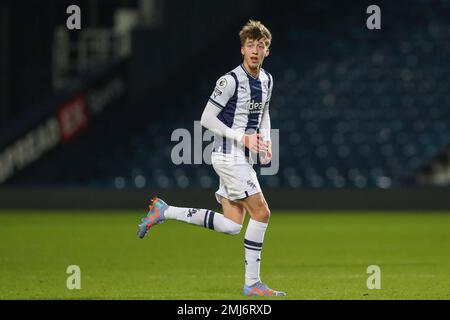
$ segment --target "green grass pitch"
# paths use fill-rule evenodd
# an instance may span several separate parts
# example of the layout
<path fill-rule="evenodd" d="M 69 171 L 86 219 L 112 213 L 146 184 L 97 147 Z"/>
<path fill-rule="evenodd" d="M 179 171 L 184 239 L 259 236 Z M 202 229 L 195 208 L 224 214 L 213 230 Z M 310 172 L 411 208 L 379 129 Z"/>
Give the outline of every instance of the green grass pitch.
<path fill-rule="evenodd" d="M 175 221 L 169 221 L 152 229 L 142 241 L 136 235 L 138 222 L 145 212 L 43 211 L 0 211 L 0 299 L 243 299 L 242 292 L 244 271 L 243 240 L 245 229 L 238 236 L 230 236 Z M 421 212 L 412 213 L 316 212 L 278 212 L 274 210 L 265 239 L 262 255 L 262 279 L 275 289 L 285 290 L 288 294 L 285 299 L 450 299 L 450 214 Z M 81 269 L 81 290 L 68 290 L 66 286 L 68 265 L 78 265 Z M 370 275 L 365 272 L 369 265 L 378 265 L 381 269 L 381 289 L 369 290 L 365 283 Z"/>

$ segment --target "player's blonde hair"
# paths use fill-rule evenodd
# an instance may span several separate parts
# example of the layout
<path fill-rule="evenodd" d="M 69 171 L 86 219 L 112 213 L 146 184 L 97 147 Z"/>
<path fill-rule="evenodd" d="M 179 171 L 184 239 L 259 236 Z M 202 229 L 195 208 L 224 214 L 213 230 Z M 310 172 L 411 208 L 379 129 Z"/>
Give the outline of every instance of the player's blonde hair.
<path fill-rule="evenodd" d="M 259 40 L 263 38 L 268 48 L 270 46 L 272 39 L 272 35 L 270 31 L 259 21 L 255 20 L 249 20 L 245 26 L 243 26 L 239 34 L 241 45 L 242 47 L 245 43 L 246 39 Z"/>

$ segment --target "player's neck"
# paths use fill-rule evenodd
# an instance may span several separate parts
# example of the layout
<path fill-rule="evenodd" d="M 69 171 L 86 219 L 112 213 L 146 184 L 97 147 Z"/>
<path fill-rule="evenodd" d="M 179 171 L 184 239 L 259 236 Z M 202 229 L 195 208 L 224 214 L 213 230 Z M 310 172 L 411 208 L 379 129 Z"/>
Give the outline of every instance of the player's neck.
<path fill-rule="evenodd" d="M 246 72 L 256 79 L 259 77 L 259 73 L 260 73 L 261 66 L 254 68 L 253 69 L 248 66 L 244 60 L 243 64 L 242 64 L 245 69 Z"/>

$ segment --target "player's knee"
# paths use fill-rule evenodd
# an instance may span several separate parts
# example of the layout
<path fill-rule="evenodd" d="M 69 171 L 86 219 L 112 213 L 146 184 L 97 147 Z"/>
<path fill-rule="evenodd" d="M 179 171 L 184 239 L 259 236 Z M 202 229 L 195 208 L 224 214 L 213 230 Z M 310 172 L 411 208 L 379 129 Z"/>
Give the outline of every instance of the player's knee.
<path fill-rule="evenodd" d="M 268 221 L 270 219 L 271 213 L 270 209 L 266 206 L 265 206 L 262 211 L 262 215 L 264 219 L 264 220 Z"/>
<path fill-rule="evenodd" d="M 261 204 L 258 209 L 257 211 L 258 213 L 258 217 L 260 221 L 264 222 L 268 222 L 270 218 L 271 212 L 267 205 L 265 204 Z"/>

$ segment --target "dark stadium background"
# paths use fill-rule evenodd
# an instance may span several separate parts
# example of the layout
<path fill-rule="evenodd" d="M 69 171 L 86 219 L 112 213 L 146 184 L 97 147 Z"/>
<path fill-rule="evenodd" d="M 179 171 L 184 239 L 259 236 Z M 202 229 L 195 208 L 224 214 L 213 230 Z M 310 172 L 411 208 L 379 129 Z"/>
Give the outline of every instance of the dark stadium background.
<path fill-rule="evenodd" d="M 263 65 L 275 76 L 275 87 L 271 112 L 273 128 L 280 128 L 280 170 L 278 175 L 260 177 L 269 198 L 278 205 L 293 208 L 337 207 L 448 208 L 450 120 L 448 37 L 450 32 L 444 12 L 449 9 L 449 1 L 414 1 L 378 2 L 382 9 L 382 30 L 368 30 L 365 25 L 369 2 L 335 1 L 304 2 L 242 1 L 211 2 L 146 1 L 52 1 L 2 2 L 0 142 L 4 169 L 2 180 L 1 204 L 9 207 L 64 206 L 140 206 L 142 197 L 156 192 L 187 201 L 196 193 L 208 204 L 214 204 L 213 192 L 218 180 L 211 167 L 204 165 L 175 165 L 170 162 L 171 132 L 176 128 L 193 129 L 193 121 L 198 120 L 216 79 L 241 62 L 237 30 L 250 18 L 261 19 L 272 30 L 274 38 L 270 56 Z M 12 155 L 4 152 L 71 103 L 79 101 L 87 114 L 79 123 L 69 116 L 69 130 L 73 131 L 47 147 L 37 146 L 36 140 L 23 142 Z M 82 10 L 82 30 L 67 30 L 65 9 L 71 4 L 78 4 Z M 87 189 L 90 201 L 73 201 L 79 197 L 86 198 Z"/>
<path fill-rule="evenodd" d="M 319 250 L 349 236 L 348 243 L 362 245 L 387 254 L 394 267 L 404 266 L 394 258 L 405 256 L 405 271 L 412 264 L 426 287 L 429 273 L 443 286 L 447 283 L 429 270 L 427 253 L 443 271 L 449 262 L 441 251 L 448 247 L 448 233 L 445 229 L 450 209 L 450 0 L 346 1 L 291 1 L 251 0 L 203 1 L 147 0 L 75 1 L 69 0 L 0 1 L 0 208 L 4 234 L 3 243 L 15 243 L 12 247 L 0 247 L 5 264 L 2 275 L 15 275 L 24 264 L 16 261 L 21 245 L 7 238 L 24 236 L 40 244 L 35 253 L 58 244 L 61 238 L 49 238 L 49 246 L 44 245 L 42 232 L 68 237 L 87 254 L 83 240 L 107 232 L 104 219 L 94 213 L 120 210 L 125 216 L 111 216 L 113 235 L 124 244 L 136 240 L 133 231 L 146 209 L 151 196 L 158 195 L 171 204 L 220 210 L 214 196 L 219 179 L 209 165 L 175 165 L 170 160 L 171 149 L 176 143 L 169 140 L 174 129 L 185 128 L 193 132 L 194 121 L 198 121 L 218 78 L 241 63 L 238 30 L 250 19 L 261 20 L 273 33 L 271 53 L 262 66 L 273 75 L 275 84 L 270 109 L 273 128 L 280 129 L 280 168 L 277 175 L 260 177 L 261 186 L 273 212 L 291 210 L 273 223 L 273 234 L 294 235 L 298 225 L 299 251 L 313 256 L 317 247 L 317 262 L 340 265 Z M 381 7 L 381 30 L 368 30 L 366 9 L 371 3 Z M 74 3 L 81 8 L 81 30 L 68 30 L 66 8 Z M 380 230 L 381 240 L 364 240 L 363 234 L 373 219 L 381 219 L 368 231 Z M 315 220 L 318 211 L 339 212 L 331 217 Z M 80 223 L 77 233 L 69 227 L 78 221 L 69 212 L 75 209 Z M 31 297 L 12 289 L 5 297 Z M 104 237 L 88 243 L 97 245 L 102 253 Z M 20 217 L 22 212 L 36 225 L 35 229 Z M 171 229 L 154 230 L 162 239 Z M 130 248 L 123 249 L 124 256 L 138 254 Z M 380 213 L 380 218 L 364 215 L 368 211 Z M 32 233 L 23 235 L 20 226 L 26 226 Z M 55 249 L 66 254 L 63 262 L 71 263 L 67 251 Z M 304 242 L 319 237 L 314 247 Z M 194 234 L 187 226 L 178 226 L 187 233 Z M 305 266 L 315 265 L 305 257 Z M 336 232 L 341 237 L 328 241 Z M 84 212 L 92 214 L 92 224 Z M 416 292 L 405 287 L 405 294 Z M 297 218 L 307 223 L 296 225 Z M 325 292 L 325 297 L 340 297 Z"/>

